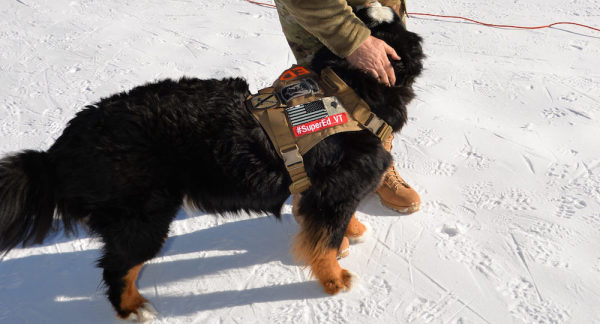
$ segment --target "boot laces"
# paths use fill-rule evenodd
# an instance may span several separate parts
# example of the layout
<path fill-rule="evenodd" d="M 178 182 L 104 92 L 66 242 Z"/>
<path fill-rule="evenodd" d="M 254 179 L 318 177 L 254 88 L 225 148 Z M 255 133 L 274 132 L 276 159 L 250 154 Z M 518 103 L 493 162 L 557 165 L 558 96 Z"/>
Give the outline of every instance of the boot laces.
<path fill-rule="evenodd" d="M 397 190 L 401 186 L 408 189 L 411 188 L 409 184 L 398 174 L 394 166 L 392 166 L 386 173 L 384 182 L 389 186 L 393 188 L 393 190 Z"/>
<path fill-rule="evenodd" d="M 402 186 L 403 187 L 408 189 L 412 188 L 408 184 L 397 172 L 393 164 L 386 172 L 384 178 L 384 183 L 390 187 L 395 191 Z M 392 149 L 393 135 L 392 135 L 385 139 L 382 143 L 385 149 L 390 153 Z"/>

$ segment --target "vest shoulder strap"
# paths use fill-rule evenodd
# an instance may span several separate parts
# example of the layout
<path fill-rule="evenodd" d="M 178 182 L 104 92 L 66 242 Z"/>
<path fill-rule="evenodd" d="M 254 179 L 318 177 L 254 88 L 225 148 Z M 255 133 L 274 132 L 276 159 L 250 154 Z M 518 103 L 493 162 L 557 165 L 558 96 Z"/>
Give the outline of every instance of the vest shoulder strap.
<path fill-rule="evenodd" d="M 321 73 L 321 80 L 324 87 L 326 95 L 334 94 L 342 103 L 355 120 L 359 122 L 364 128 L 369 130 L 381 140 L 383 141 L 391 135 L 392 131 L 392 127 L 372 112 L 367 103 L 354 92 L 331 68 L 325 68 Z"/>

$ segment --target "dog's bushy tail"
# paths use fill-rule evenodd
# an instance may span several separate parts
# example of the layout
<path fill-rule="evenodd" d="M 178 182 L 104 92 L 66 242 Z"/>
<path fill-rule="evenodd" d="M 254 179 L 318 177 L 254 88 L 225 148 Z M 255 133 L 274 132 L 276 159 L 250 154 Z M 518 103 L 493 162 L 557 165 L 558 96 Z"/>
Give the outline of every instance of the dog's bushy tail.
<path fill-rule="evenodd" d="M 52 228 L 55 210 L 55 173 L 47 152 L 28 150 L 11 155 L 0 160 L 0 253 L 8 251 L 21 243 L 24 245 L 41 243 Z"/>

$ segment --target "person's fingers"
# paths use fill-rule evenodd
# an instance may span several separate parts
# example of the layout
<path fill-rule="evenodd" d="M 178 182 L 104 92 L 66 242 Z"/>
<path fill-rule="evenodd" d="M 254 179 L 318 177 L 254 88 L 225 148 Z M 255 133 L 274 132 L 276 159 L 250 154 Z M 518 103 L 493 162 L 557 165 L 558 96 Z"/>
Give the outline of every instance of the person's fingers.
<path fill-rule="evenodd" d="M 393 60 L 401 60 L 401 58 L 392 47 L 387 44 L 388 43 L 383 42 L 384 44 L 384 48 L 387 55 L 390 55 Z"/>
<path fill-rule="evenodd" d="M 379 82 L 386 85 L 390 85 L 390 81 L 388 77 L 388 75 L 382 63 L 378 66 L 378 70 Z"/>
<path fill-rule="evenodd" d="M 391 86 L 395 85 L 396 79 L 394 70 L 392 65 L 391 64 L 392 63 L 388 61 L 386 66 L 385 64 L 385 69 L 387 76 L 389 80 L 389 85 Z"/>
<path fill-rule="evenodd" d="M 379 75 L 377 71 L 374 69 L 367 69 L 369 70 L 365 70 L 365 72 L 372 76 L 374 78 L 378 80 L 379 79 Z"/>
<path fill-rule="evenodd" d="M 401 59 L 393 48 L 382 40 L 372 36 L 369 36 L 357 49 L 347 56 L 348 63 L 353 67 L 359 69 L 375 78 L 380 83 L 390 86 L 395 85 L 396 79 L 395 73 L 391 61 Z"/>

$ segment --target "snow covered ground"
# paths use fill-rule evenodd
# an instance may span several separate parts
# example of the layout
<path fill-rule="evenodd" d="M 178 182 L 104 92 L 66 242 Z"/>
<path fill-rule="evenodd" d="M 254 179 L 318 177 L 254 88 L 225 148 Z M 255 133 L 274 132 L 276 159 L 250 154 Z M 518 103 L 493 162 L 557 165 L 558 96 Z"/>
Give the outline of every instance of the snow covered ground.
<path fill-rule="evenodd" d="M 410 216 L 400 216 L 382 206 L 376 196 L 369 197 L 359 208 L 358 217 L 373 224 L 376 236 L 364 244 L 352 246 L 351 255 L 340 263 L 360 276 L 360 283 L 350 292 L 327 297 L 306 270 L 294 264 L 288 252 L 290 240 L 297 228 L 287 203 L 282 223 L 266 216 L 218 217 L 209 214 L 179 215 L 172 227 L 172 234 L 160 256 L 145 266 L 137 285 L 162 314 L 157 323 L 580 323 L 600 322 L 600 93 L 600 32 L 574 27 L 521 31 L 416 17 L 408 20 L 409 28 L 425 37 L 426 71 L 416 85 L 418 97 L 410 107 L 410 123 L 395 140 L 394 155 L 402 175 L 422 194 L 423 210 Z M 96 0 L 3 0 L 0 9 L 0 154 L 27 148 L 44 149 L 50 146 L 76 111 L 102 97 L 158 78 L 187 76 L 204 77 L 244 76 L 255 90 L 270 84 L 279 72 L 294 62 L 281 32 L 275 10 L 236 0 L 158 0 L 136 1 Z M 0 261 L 0 323 L 118 323 L 102 291 L 100 270 L 94 267 L 101 243 L 82 232 L 76 239 L 57 236 L 41 246 L 13 250 Z M 534 25 L 566 20 L 600 26 L 600 0 L 458 1 L 409 1 L 409 11 L 462 15 L 494 23 Z"/>

